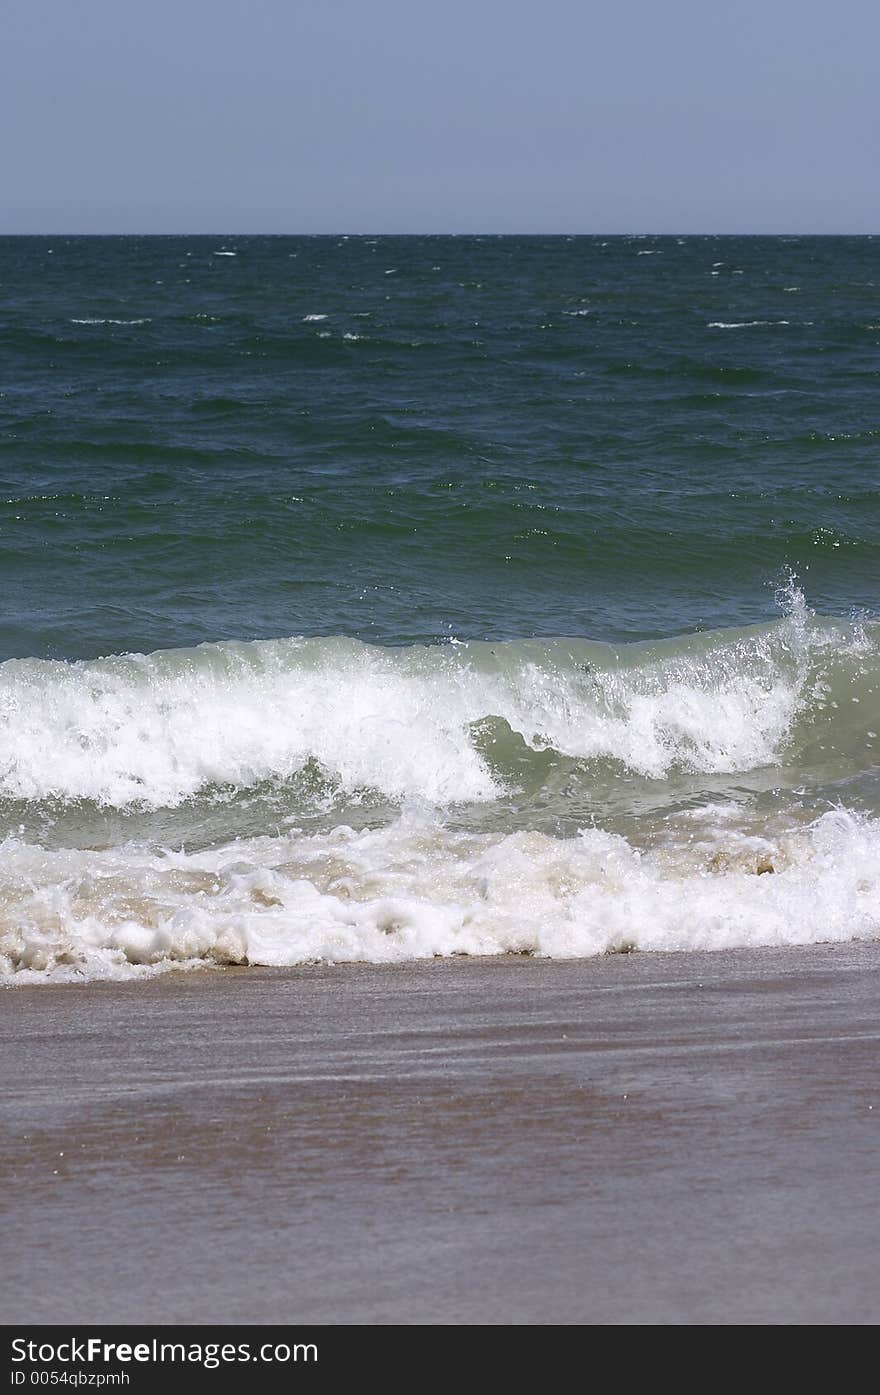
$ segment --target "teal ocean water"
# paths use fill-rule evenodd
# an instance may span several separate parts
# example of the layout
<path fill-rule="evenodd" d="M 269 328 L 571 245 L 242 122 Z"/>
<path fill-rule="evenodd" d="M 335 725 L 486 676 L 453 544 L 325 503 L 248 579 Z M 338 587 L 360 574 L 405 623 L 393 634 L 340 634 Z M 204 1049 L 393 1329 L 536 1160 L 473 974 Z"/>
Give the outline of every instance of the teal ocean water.
<path fill-rule="evenodd" d="M 279 963 L 507 952 L 576 956 L 627 948 L 701 949 L 875 936 L 880 930 L 880 244 L 871 238 L 569 237 L 0 238 L 0 837 L 0 966 L 18 980 L 143 974 L 178 963 Z"/>

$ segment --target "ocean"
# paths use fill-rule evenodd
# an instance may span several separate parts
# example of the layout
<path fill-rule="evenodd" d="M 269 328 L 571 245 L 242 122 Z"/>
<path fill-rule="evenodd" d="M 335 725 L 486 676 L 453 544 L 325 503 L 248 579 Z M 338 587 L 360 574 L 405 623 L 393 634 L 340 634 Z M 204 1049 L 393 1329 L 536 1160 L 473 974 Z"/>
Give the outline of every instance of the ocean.
<path fill-rule="evenodd" d="M 694 952 L 876 939 L 880 926 L 880 242 L 867 237 L 54 237 L 0 238 L 0 974 L 9 984 L 137 978 L 177 967 L 372 962 L 512 954 L 572 959 L 637 949 Z"/>

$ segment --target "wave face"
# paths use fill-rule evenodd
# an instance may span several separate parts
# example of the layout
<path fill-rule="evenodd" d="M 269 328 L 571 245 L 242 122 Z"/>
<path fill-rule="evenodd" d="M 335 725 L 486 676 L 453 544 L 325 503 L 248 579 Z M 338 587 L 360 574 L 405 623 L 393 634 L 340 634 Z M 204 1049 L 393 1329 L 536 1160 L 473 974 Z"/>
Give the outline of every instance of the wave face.
<path fill-rule="evenodd" d="M 871 749 L 877 733 L 880 674 L 879 629 L 812 620 L 799 602 L 789 617 L 769 626 L 616 649 L 575 639 L 383 649 L 344 639 L 231 643 L 79 663 L 27 660 L 0 664 L 0 798 L 27 801 L 89 801 L 112 808 L 176 806 L 205 792 L 247 791 L 266 782 L 288 782 L 312 766 L 347 796 L 370 790 L 391 801 L 417 800 L 433 806 L 496 800 L 519 784 L 530 764 L 539 772 L 550 755 L 582 765 L 615 764 L 621 771 L 659 781 L 674 772 L 733 774 L 788 762 L 801 770 L 821 748 L 823 764 Z"/>
<path fill-rule="evenodd" d="M 572 956 L 625 948 L 704 949 L 870 936 L 880 931 L 880 647 L 878 626 L 816 619 L 793 592 L 788 615 L 769 625 L 615 648 L 579 640 L 466 643 L 387 649 L 341 638 L 222 644 L 86 662 L 15 660 L 0 666 L 1 791 L 8 829 L 0 879 L 0 965 L 7 978 L 112 976 L 198 962 L 274 964 L 512 952 Z"/>

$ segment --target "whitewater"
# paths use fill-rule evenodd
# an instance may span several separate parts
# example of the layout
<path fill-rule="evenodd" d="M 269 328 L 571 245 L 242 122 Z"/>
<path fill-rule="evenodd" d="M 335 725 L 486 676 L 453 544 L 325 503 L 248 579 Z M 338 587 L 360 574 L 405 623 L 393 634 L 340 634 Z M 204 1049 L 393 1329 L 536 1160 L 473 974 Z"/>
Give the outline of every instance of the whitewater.
<path fill-rule="evenodd" d="M 566 958 L 635 950 L 701 950 L 870 938 L 880 933 L 880 631 L 875 623 L 816 617 L 790 586 L 784 616 L 769 624 L 617 646 L 570 638 L 384 647 L 338 637 L 224 643 L 85 661 L 15 659 L 0 665 L 0 972 L 6 984 L 148 975 L 173 967 L 398 960 L 450 955 L 524 954 Z"/>

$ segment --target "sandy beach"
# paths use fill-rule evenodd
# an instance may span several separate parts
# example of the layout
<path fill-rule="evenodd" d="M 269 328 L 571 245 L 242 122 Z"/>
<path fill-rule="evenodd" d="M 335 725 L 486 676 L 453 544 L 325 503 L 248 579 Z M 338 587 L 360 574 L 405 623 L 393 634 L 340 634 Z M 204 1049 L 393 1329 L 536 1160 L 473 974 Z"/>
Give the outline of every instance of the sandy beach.
<path fill-rule="evenodd" d="M 152 981 L 13 989 L 2 994 L 3 1314 L 8 1322 L 629 1323 L 871 1323 L 880 1318 L 880 1090 L 876 1082 L 880 948 L 865 944 L 778 951 L 621 955 L 568 963 L 515 958 L 272 970 L 250 969 L 167 974 Z"/>

